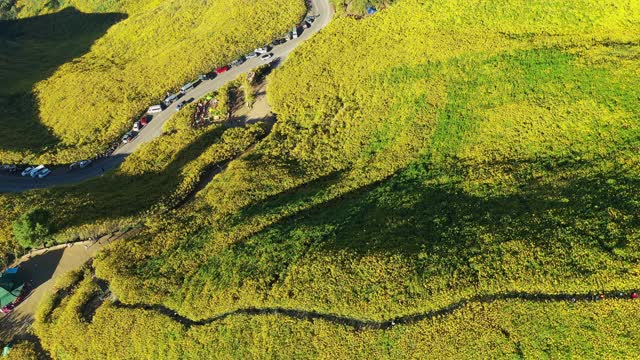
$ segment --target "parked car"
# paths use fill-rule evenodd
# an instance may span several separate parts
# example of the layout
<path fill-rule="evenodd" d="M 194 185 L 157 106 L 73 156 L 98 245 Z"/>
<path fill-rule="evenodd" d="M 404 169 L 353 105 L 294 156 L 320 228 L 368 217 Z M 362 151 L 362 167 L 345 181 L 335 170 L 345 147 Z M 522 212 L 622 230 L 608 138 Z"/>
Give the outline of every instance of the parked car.
<path fill-rule="evenodd" d="M 260 58 L 262 61 L 266 61 L 273 57 L 273 54 L 271 53 L 266 53 L 268 54 L 263 54 Z"/>
<path fill-rule="evenodd" d="M 132 129 L 132 131 L 139 132 L 142 128 L 140 121 L 136 121 L 133 126 Z"/>
<path fill-rule="evenodd" d="M 92 160 L 83 160 L 78 163 L 80 168 L 85 168 L 91 165 L 92 164 Z"/>
<path fill-rule="evenodd" d="M 189 84 L 185 84 L 182 88 L 181 86 L 180 93 L 183 94 L 184 94 L 190 90 L 194 88 L 194 84 L 192 83 L 187 83 Z"/>
<path fill-rule="evenodd" d="M 249 59 L 257 57 L 259 55 L 256 52 L 252 52 L 250 53 L 246 55 L 245 54 L 245 58 Z"/>
<path fill-rule="evenodd" d="M 150 107 L 149 107 L 147 112 L 150 113 L 155 113 L 162 112 L 162 110 L 163 110 L 161 105 L 154 105 Z"/>
<path fill-rule="evenodd" d="M 279 45 L 287 42 L 286 41 L 284 38 L 278 38 L 280 39 L 275 39 L 272 43 L 275 47 L 275 45 Z"/>
<path fill-rule="evenodd" d="M 145 126 L 150 122 L 153 117 L 152 115 L 148 114 L 144 116 L 139 120 L 141 126 Z"/>
<path fill-rule="evenodd" d="M 163 104 L 168 107 L 169 106 L 179 98 L 179 95 L 177 94 L 170 94 L 170 95 L 166 97 L 163 101 Z M 149 111 L 147 112 L 151 112 L 153 111 Z"/>
<path fill-rule="evenodd" d="M 10 173 L 15 173 L 17 170 L 17 166 L 15 165 L 2 165 L 1 169 L 4 170 L 8 171 Z"/>
<path fill-rule="evenodd" d="M 316 17 L 314 16 L 307 16 L 305 19 L 305 21 L 309 23 L 309 24 L 313 23 Z"/>
<path fill-rule="evenodd" d="M 237 66 L 238 66 L 245 62 L 245 58 L 244 57 L 240 57 L 231 63 L 230 65 L 234 67 Z"/>
<path fill-rule="evenodd" d="M 46 169 L 44 165 L 39 165 L 31 170 L 30 175 L 31 177 L 35 177 L 44 169 Z"/>
<path fill-rule="evenodd" d="M 299 27 L 295 26 L 292 31 L 292 37 L 293 39 L 297 39 L 298 37 L 298 28 Z"/>
<path fill-rule="evenodd" d="M 270 51 L 270 47 L 269 46 L 266 46 L 262 47 L 255 49 L 255 53 L 260 54 L 264 54 L 269 52 Z"/>
<path fill-rule="evenodd" d="M 51 173 L 51 170 L 47 168 L 44 168 L 37 174 L 38 178 L 43 178 L 47 176 Z"/>
<path fill-rule="evenodd" d="M 215 71 L 216 74 L 220 74 L 225 72 L 229 70 L 229 67 L 227 66 L 224 66 L 217 68 Z"/>
<path fill-rule="evenodd" d="M 176 111 L 180 111 L 182 108 L 188 104 L 188 103 L 186 100 L 181 102 L 177 105 L 176 110 Z"/>
<path fill-rule="evenodd" d="M 21 172 L 21 176 L 25 176 L 29 175 L 34 168 L 34 167 L 29 166 L 31 167 L 28 167 Z"/>
<path fill-rule="evenodd" d="M 122 142 L 125 143 L 130 143 L 133 138 L 133 133 L 129 132 L 122 137 Z"/>

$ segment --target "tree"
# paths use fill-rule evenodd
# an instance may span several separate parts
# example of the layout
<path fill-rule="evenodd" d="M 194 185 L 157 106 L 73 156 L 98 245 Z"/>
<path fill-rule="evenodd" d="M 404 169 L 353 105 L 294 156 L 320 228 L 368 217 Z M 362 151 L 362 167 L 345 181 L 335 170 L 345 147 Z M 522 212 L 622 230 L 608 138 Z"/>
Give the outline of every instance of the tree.
<path fill-rule="evenodd" d="M 12 347 L 8 355 L 7 359 L 9 360 L 13 359 L 28 360 L 37 360 L 41 358 L 47 358 L 41 353 L 39 357 L 38 349 L 35 343 L 31 341 L 25 340 L 18 343 Z"/>
<path fill-rule="evenodd" d="M 40 246 L 44 244 L 51 232 L 50 213 L 46 210 L 38 208 L 29 211 L 18 218 L 13 224 L 13 233 L 15 238 L 20 245 L 25 248 Z"/>

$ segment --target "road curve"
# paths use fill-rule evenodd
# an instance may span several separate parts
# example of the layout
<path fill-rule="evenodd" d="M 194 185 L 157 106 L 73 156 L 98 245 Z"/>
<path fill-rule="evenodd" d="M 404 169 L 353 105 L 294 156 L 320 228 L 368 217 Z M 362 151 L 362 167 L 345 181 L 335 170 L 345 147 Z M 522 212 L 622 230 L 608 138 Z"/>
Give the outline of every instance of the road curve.
<path fill-rule="evenodd" d="M 138 135 L 132 142 L 120 146 L 111 156 L 95 161 L 93 166 L 68 172 L 66 167 L 52 168 L 52 173 L 46 178 L 42 179 L 2 174 L 0 176 L 0 193 L 7 192 L 20 192 L 28 190 L 78 183 L 101 175 L 105 172 L 118 167 L 128 155 L 132 153 L 142 145 L 151 141 L 162 134 L 163 125 L 167 122 L 176 111 L 177 101 L 160 113 L 154 115 L 153 119 Z M 333 15 L 333 11 L 328 0 L 310 0 L 311 6 L 309 13 L 317 16 L 311 27 L 307 28 L 297 39 L 293 39 L 281 45 L 275 46 L 272 51 L 275 64 L 282 64 L 286 58 L 296 47 L 329 24 Z M 233 80 L 243 73 L 265 63 L 259 58 L 253 58 L 238 66 L 232 68 L 228 71 L 219 75 L 215 79 L 204 81 L 183 96 L 184 99 L 193 98 L 197 100 L 209 93 L 218 89 L 228 82 Z"/>

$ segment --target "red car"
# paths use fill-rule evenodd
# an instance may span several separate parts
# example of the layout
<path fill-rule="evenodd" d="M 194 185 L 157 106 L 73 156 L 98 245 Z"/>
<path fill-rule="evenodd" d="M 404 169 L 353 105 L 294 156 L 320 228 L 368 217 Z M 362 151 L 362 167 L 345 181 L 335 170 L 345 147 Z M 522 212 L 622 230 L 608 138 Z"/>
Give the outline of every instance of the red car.
<path fill-rule="evenodd" d="M 146 126 L 151 120 L 153 116 L 149 114 L 148 114 L 144 116 L 140 119 L 140 125 L 142 126 Z"/>
<path fill-rule="evenodd" d="M 229 67 L 227 66 L 222 66 L 224 67 L 220 67 L 215 70 L 216 74 L 220 74 L 225 72 L 229 70 Z"/>

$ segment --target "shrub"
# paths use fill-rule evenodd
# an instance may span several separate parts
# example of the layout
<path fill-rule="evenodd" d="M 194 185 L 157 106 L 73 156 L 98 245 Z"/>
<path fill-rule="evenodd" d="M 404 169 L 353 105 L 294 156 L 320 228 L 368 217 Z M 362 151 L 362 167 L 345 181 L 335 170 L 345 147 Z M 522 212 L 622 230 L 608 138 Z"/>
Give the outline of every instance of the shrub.
<path fill-rule="evenodd" d="M 51 231 L 51 219 L 50 212 L 44 209 L 36 208 L 20 216 L 13 224 L 13 234 L 19 244 L 24 248 L 29 248 L 38 247 L 44 245 L 50 237 Z"/>

